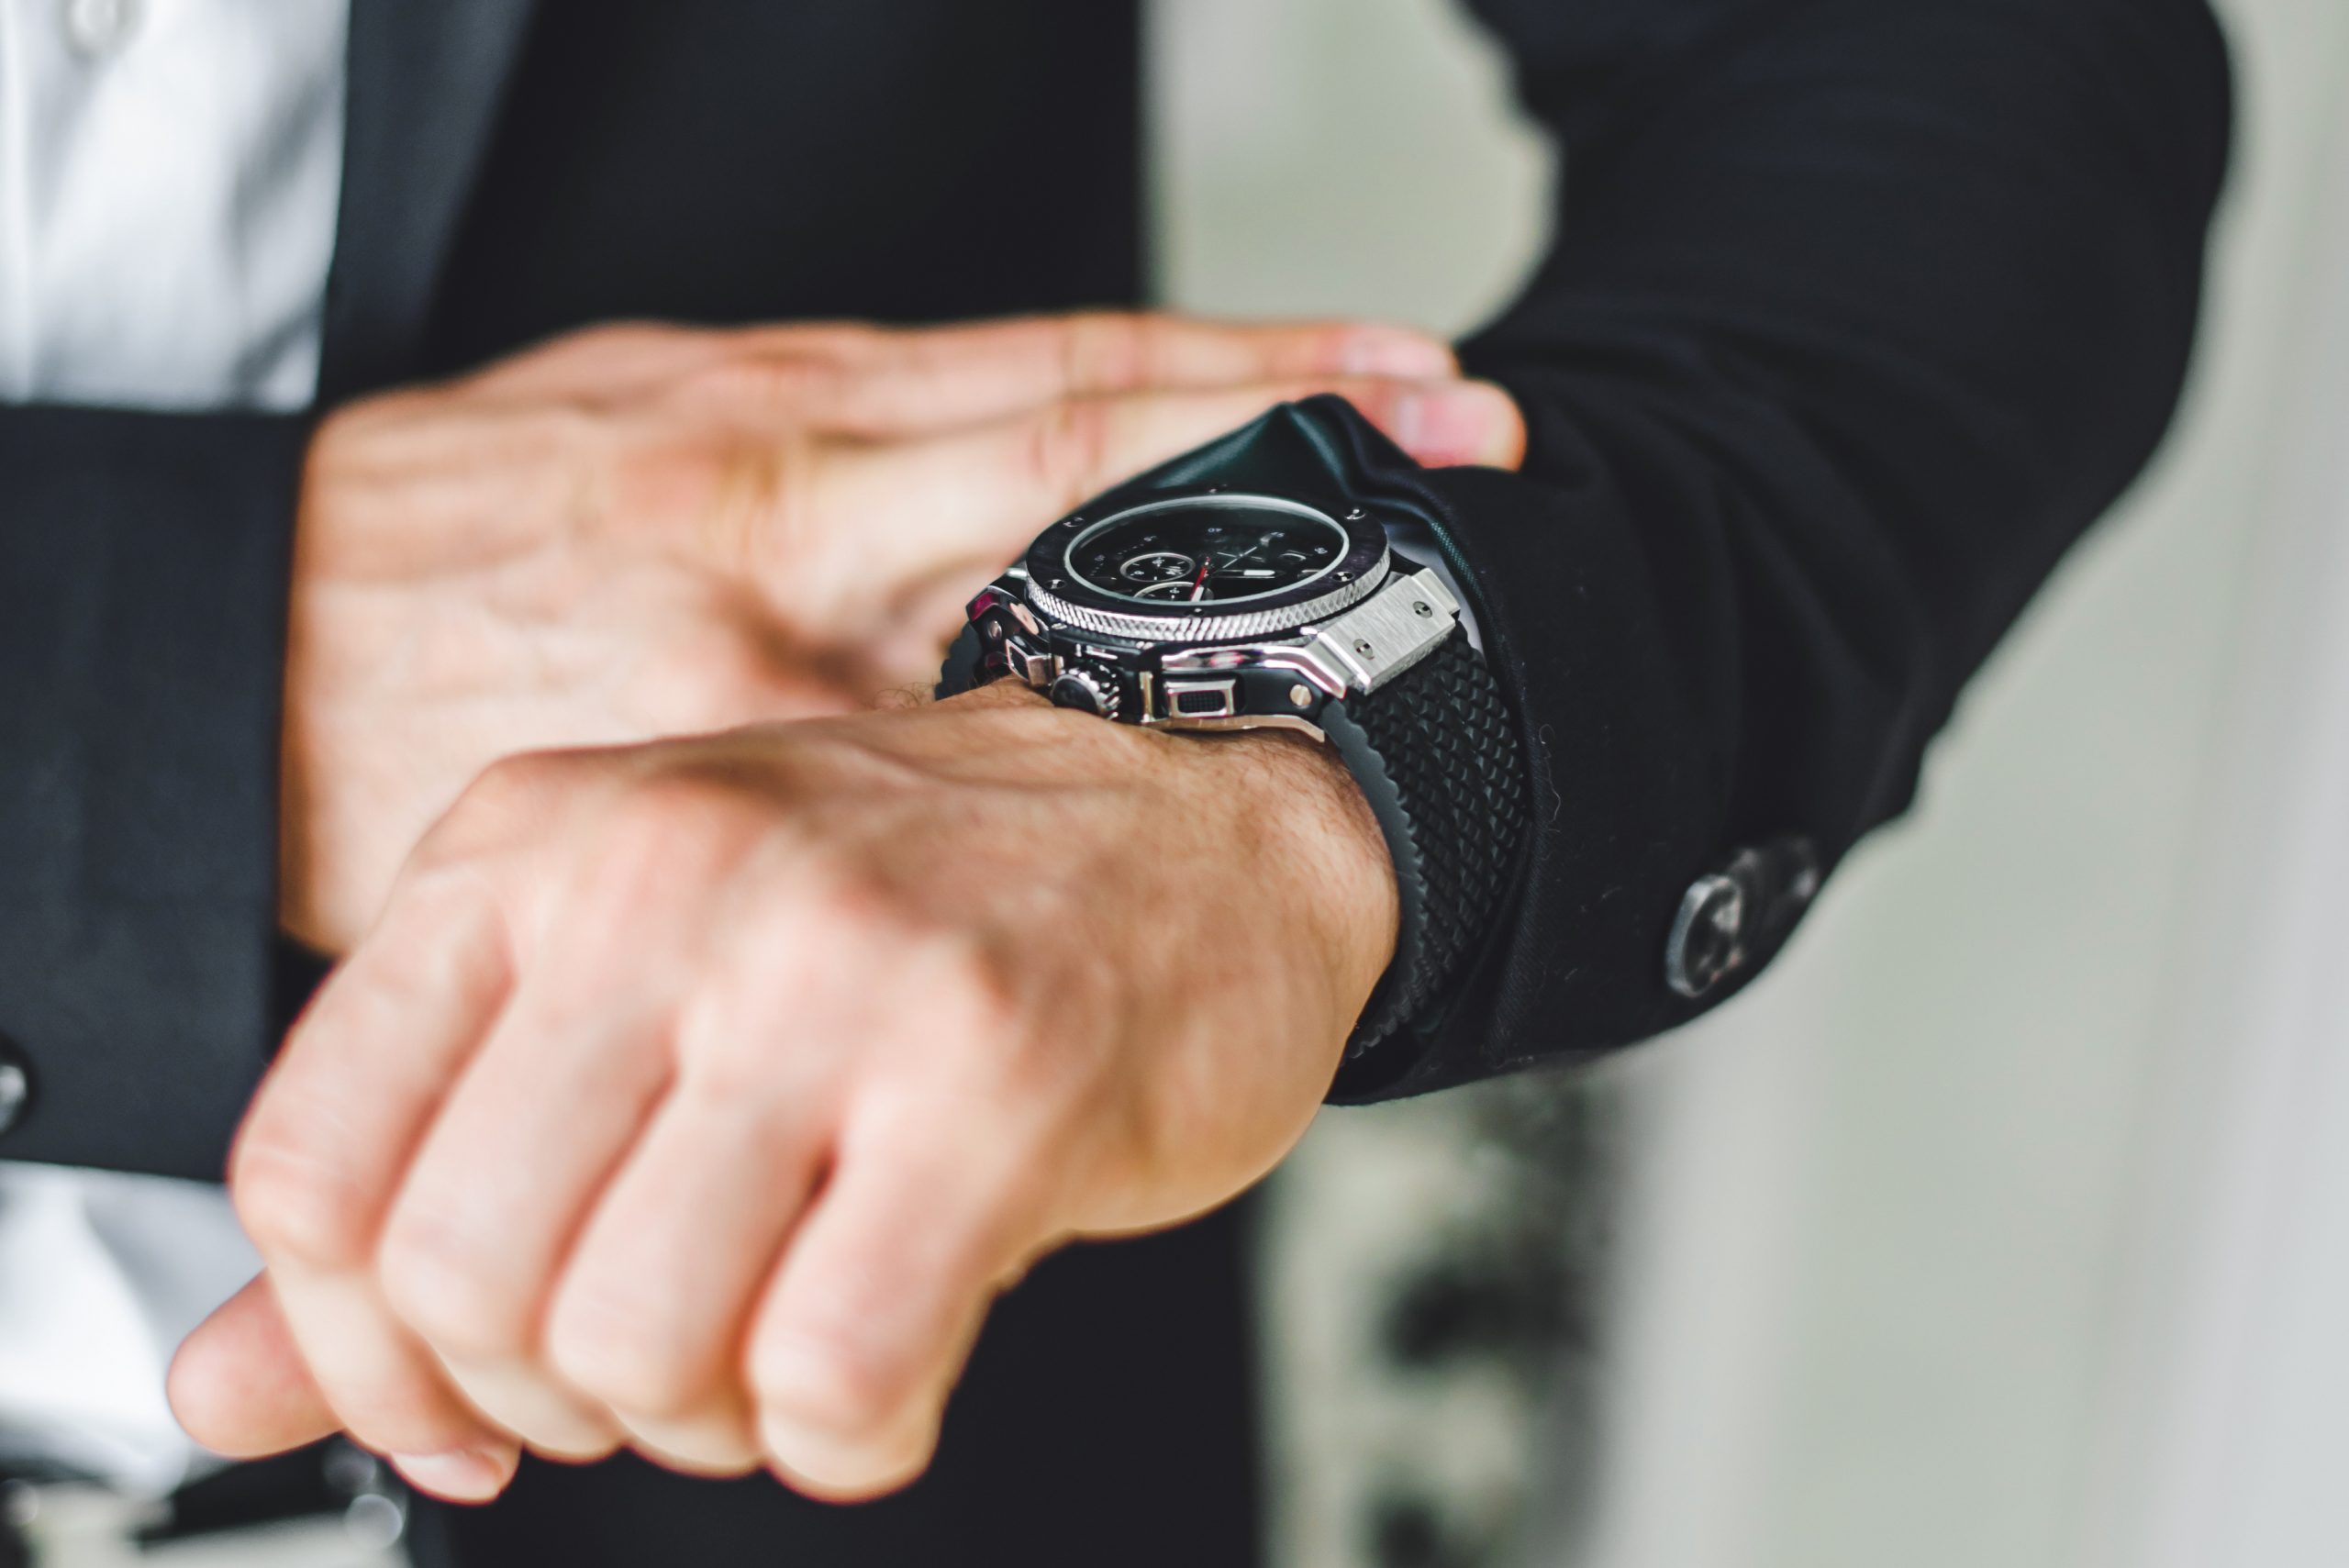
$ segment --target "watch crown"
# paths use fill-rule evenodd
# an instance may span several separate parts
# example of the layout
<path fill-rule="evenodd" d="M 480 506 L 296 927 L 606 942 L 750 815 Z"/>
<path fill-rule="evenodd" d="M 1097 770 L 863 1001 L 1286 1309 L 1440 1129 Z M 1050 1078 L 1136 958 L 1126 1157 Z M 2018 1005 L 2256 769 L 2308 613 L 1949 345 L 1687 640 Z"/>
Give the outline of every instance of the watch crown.
<path fill-rule="evenodd" d="M 1105 719 L 1115 720 L 1119 717 L 1121 699 L 1119 684 L 1114 673 L 1097 665 L 1083 663 L 1066 668 L 1054 681 L 1049 692 L 1050 700 L 1057 706 L 1086 712 Z"/>

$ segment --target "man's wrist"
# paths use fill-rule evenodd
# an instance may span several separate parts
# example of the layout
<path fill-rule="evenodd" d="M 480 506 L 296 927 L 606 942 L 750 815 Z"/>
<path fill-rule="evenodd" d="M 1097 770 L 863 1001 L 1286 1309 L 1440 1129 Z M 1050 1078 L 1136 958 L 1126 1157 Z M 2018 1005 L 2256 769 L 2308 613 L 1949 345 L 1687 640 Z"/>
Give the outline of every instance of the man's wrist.
<path fill-rule="evenodd" d="M 1396 954 L 1400 902 L 1391 852 L 1371 806 L 1334 745 L 1317 738 L 1275 728 L 1178 735 L 1113 723 L 1059 708 L 1019 680 L 1006 678 L 941 701 L 939 706 L 972 710 L 1043 710 L 1076 733 L 1124 750 L 1129 764 L 1155 771 L 1173 769 L 1186 811 L 1230 820 L 1230 854 L 1245 864 L 1248 896 L 1274 899 L 1282 912 L 1285 929 L 1309 941 L 1340 1035 L 1350 1029 Z"/>
<path fill-rule="evenodd" d="M 1294 929 L 1312 933 L 1324 962 L 1340 1037 L 1351 1030 L 1396 954 L 1400 905 L 1392 855 L 1369 802 L 1334 745 L 1294 732 L 1265 729 L 1173 742 L 1200 753 L 1199 762 L 1238 812 L 1270 827 L 1248 840 L 1264 844 L 1253 881 L 1264 895 L 1279 897 Z"/>

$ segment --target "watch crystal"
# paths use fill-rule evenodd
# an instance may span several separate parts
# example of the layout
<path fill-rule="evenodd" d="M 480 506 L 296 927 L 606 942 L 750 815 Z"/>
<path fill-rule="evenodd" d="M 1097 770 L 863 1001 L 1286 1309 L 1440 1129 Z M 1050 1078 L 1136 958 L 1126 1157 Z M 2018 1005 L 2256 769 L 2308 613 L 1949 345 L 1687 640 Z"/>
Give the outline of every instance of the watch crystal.
<path fill-rule="evenodd" d="M 1287 593 L 1335 570 L 1349 552 L 1349 535 L 1337 522 L 1310 506 L 1269 496 L 1188 497 L 1142 506 L 1108 519 L 1076 536 L 1066 550 L 1067 568 L 1075 578 L 1099 594 L 1144 605 L 1228 604 Z"/>

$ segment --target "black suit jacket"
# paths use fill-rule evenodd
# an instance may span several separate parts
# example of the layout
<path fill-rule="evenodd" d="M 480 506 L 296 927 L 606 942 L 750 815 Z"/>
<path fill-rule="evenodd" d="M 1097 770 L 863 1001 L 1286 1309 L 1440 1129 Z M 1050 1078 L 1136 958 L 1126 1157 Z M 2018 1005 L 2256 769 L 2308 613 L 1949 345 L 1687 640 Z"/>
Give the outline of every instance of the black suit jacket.
<path fill-rule="evenodd" d="M 1533 436 L 1526 472 L 1439 473 L 1486 606 L 1486 639 L 1520 720 L 1538 823 L 1518 905 L 1442 1029 L 1384 1058 L 1356 1093 L 1397 1095 L 1605 1049 L 1680 1024 L 1702 1007 L 1665 988 L 1663 951 L 1685 888 L 1744 846 L 1798 833 L 1831 861 L 1909 799 L 1923 751 L 1967 677 L 2062 553 L 2145 462 L 2179 390 L 2230 123 L 2223 47 L 2200 0 L 1475 0 L 1514 58 L 1525 105 L 1567 149 L 1554 246 L 1522 295 L 1465 353 L 1523 402 Z M 1136 17 L 1126 1 L 355 0 L 345 187 L 327 314 L 323 400 L 463 368 L 560 329 L 618 316 L 722 322 L 824 316 L 918 321 L 1141 299 Z M 0 408 L 0 1029 L 30 1063 L 39 1097 L 0 1141 L 0 1156 L 210 1176 L 273 1039 L 276 724 L 288 543 L 307 418 Z"/>

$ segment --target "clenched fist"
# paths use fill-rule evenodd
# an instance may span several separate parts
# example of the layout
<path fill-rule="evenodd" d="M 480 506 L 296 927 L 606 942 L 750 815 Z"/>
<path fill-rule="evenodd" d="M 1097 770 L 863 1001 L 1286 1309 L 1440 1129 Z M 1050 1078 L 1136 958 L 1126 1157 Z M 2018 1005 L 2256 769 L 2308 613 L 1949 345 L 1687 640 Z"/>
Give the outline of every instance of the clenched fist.
<path fill-rule="evenodd" d="M 764 1465 L 820 1496 L 871 1496 L 923 1468 L 966 1351 L 995 1293 L 1064 1239 L 1160 1228 L 1222 1202 L 1271 1168 L 1310 1121 L 1395 940 L 1397 895 L 1384 838 L 1341 762 L 1298 736 L 1172 737 L 1064 712 L 1011 683 L 936 705 L 614 751 L 526 757 L 494 769 L 433 831 L 403 875 L 384 917 L 320 997 L 263 1087 L 239 1142 L 231 1188 L 269 1273 L 190 1341 L 175 1372 L 174 1402 L 194 1432 L 220 1450 L 251 1454 L 346 1429 L 443 1496 L 485 1498 L 510 1477 L 518 1444 L 586 1458 L 623 1441 L 677 1467 L 727 1473 Z"/>

